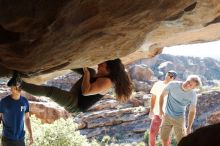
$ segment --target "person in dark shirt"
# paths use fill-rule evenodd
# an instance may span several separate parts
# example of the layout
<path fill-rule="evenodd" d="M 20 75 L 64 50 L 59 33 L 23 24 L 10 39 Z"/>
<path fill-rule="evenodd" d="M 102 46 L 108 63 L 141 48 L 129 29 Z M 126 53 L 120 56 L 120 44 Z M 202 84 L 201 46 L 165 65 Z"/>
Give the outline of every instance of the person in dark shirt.
<path fill-rule="evenodd" d="M 98 64 L 97 74 L 93 69 L 89 68 L 77 69 L 72 70 L 76 72 L 82 74 L 82 78 L 81 78 L 75 83 L 70 91 L 65 91 L 55 87 L 51 87 L 42 85 L 38 85 L 27 83 L 23 81 L 20 86 L 22 90 L 34 95 L 41 96 L 46 96 L 50 98 L 62 106 L 71 113 L 82 111 L 86 111 L 87 110 L 98 101 L 113 87 L 115 90 L 116 95 L 116 99 L 121 102 L 127 101 L 132 93 L 132 84 L 130 79 L 125 69 L 125 68 L 120 59 L 114 59 L 116 60 L 111 60 Z M 11 82 L 19 82 L 18 76 L 14 75 L 11 80 Z"/>
<path fill-rule="evenodd" d="M 33 143 L 32 133 L 30 120 L 29 115 L 29 105 L 28 101 L 25 97 L 21 96 L 21 89 L 15 84 L 8 84 L 11 88 L 11 95 L 6 96 L 5 98 L 1 99 L 0 104 L 0 117 L 2 124 L 3 122 L 2 141 L 2 146 L 25 146 L 24 137 L 25 137 L 24 124 L 24 120 L 29 134 L 29 138 L 30 142 L 29 145 L 31 146 Z"/>

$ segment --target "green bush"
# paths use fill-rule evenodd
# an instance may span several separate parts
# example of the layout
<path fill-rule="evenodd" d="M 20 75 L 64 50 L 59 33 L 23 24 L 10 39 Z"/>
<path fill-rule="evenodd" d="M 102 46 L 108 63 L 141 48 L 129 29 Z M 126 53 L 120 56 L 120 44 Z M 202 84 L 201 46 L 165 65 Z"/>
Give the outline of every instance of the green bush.
<path fill-rule="evenodd" d="M 41 124 L 41 121 L 34 117 L 31 117 L 32 130 L 33 130 L 34 145 L 32 146 L 84 146 L 89 145 L 85 136 L 80 135 L 79 131 L 75 131 L 77 125 L 72 122 L 74 121 L 70 118 L 66 120 L 62 119 L 56 121 L 52 124 Z M 26 135 L 26 138 L 28 138 L 28 135 Z"/>
<path fill-rule="evenodd" d="M 144 140 L 147 144 L 148 143 L 149 137 L 149 131 L 146 131 L 144 134 Z"/>
<path fill-rule="evenodd" d="M 80 135 L 79 131 L 75 131 L 77 125 L 73 123 L 73 121 L 71 118 L 66 120 L 62 119 L 56 121 L 52 124 L 42 124 L 40 120 L 33 116 L 31 116 L 31 123 L 33 136 L 34 142 L 33 146 L 89 146 L 89 144 L 85 136 Z M 28 132 L 26 132 L 25 140 L 27 145 L 29 143 L 28 138 Z M 2 125 L 1 123 L 0 129 L 2 132 Z"/>
<path fill-rule="evenodd" d="M 109 144 L 109 143 L 111 139 L 111 137 L 107 135 L 103 137 L 101 143 L 104 144 Z"/>

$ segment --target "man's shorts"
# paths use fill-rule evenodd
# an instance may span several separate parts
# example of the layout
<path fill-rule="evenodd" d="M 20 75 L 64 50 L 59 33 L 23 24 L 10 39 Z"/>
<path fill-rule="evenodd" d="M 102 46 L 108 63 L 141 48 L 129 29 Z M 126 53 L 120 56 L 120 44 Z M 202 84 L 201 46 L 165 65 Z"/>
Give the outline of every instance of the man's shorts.
<path fill-rule="evenodd" d="M 174 133 L 177 141 L 178 142 L 186 135 L 185 120 L 185 119 L 181 117 L 182 118 L 173 118 L 167 115 L 164 115 L 161 126 L 160 133 L 161 139 L 166 140 L 168 140 L 171 133 L 172 129 L 174 129 Z"/>

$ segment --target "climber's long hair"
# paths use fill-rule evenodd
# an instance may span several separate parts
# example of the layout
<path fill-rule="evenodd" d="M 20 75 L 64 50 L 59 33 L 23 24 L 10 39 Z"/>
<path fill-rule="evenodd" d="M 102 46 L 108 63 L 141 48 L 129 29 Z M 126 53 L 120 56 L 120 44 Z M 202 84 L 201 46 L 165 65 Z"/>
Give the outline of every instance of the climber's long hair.
<path fill-rule="evenodd" d="M 116 60 L 112 60 L 106 61 L 108 72 L 109 70 L 109 76 L 112 81 L 114 84 L 115 91 L 117 100 L 121 102 L 126 102 L 130 97 L 132 93 L 132 90 L 133 86 L 130 78 L 128 74 L 125 70 L 125 68 L 120 59 L 114 59 Z"/>

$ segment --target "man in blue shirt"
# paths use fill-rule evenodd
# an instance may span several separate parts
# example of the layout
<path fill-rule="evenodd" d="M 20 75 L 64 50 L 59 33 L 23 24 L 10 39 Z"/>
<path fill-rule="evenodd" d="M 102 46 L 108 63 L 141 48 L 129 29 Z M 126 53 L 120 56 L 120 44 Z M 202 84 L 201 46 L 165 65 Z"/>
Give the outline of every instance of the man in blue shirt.
<path fill-rule="evenodd" d="M 29 134 L 30 146 L 34 143 L 33 142 L 31 126 L 29 115 L 29 105 L 28 101 L 25 97 L 21 96 L 21 90 L 18 84 L 12 80 L 8 81 L 8 86 L 11 87 L 11 95 L 9 95 L 4 98 L 0 101 L 0 119 L 3 123 L 2 140 L 2 146 L 25 146 L 24 137 L 25 137 L 24 124 L 24 120 Z"/>
<path fill-rule="evenodd" d="M 188 76 L 187 80 L 184 82 L 176 81 L 170 82 L 161 94 L 159 104 L 160 102 L 160 115 L 163 119 L 160 132 L 162 143 L 163 146 L 168 146 L 169 144 L 169 137 L 171 133 L 172 128 L 174 129 L 174 133 L 177 141 L 177 143 L 187 134 L 191 133 L 192 125 L 193 124 L 196 112 L 197 97 L 195 92 L 194 89 L 201 86 L 201 79 L 196 75 L 190 75 L 192 76 Z M 188 121 L 187 126 L 187 130 L 185 127 L 185 116 L 186 108 L 189 105 Z M 165 115 L 162 109 L 164 100 L 164 98 L 167 94 L 167 103 L 165 109 Z"/>
<path fill-rule="evenodd" d="M 171 70 L 167 72 L 164 80 L 162 81 L 157 81 L 153 86 L 150 92 L 152 94 L 151 97 L 151 105 L 150 109 L 149 116 L 151 119 L 150 129 L 149 133 L 149 137 L 148 142 L 149 146 L 155 146 L 156 144 L 156 138 L 159 132 L 160 127 L 162 120 L 159 115 L 159 102 L 160 96 L 166 86 L 172 81 L 176 78 L 177 74 L 174 70 Z M 167 105 L 165 104 L 162 106 L 164 107 Z"/>

